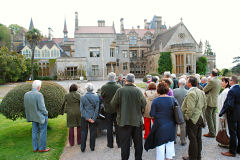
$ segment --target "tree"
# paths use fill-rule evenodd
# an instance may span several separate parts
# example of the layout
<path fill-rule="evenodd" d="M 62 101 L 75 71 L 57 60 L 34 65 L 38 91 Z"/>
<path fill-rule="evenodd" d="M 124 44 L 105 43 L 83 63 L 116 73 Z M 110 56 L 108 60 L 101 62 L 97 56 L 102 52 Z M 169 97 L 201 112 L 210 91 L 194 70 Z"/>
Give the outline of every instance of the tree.
<path fill-rule="evenodd" d="M 196 68 L 196 72 L 201 75 L 205 75 L 207 70 L 207 57 L 203 56 L 199 58 L 196 63 L 197 67 Z"/>
<path fill-rule="evenodd" d="M 205 55 L 209 56 L 207 55 L 213 56 L 216 54 L 212 51 L 211 46 L 209 42 L 209 41 L 206 40 L 205 44 L 205 48 L 204 55 Z"/>
<path fill-rule="evenodd" d="M 231 63 L 236 63 L 240 62 L 240 56 L 235 57 L 233 58 L 233 62 Z"/>
<path fill-rule="evenodd" d="M 32 51 L 31 64 L 31 79 L 34 80 L 33 67 L 34 62 L 35 48 L 42 38 L 42 36 L 39 30 L 35 28 L 34 28 L 30 30 L 26 33 L 26 39 L 28 42 Z"/>
<path fill-rule="evenodd" d="M 0 80 L 3 82 L 15 82 L 21 79 L 23 74 L 26 70 L 25 59 L 25 57 L 20 54 L 19 54 L 15 52 L 10 52 L 8 48 L 6 47 L 1 47 L 0 50 L 0 71 Z"/>
<path fill-rule="evenodd" d="M 233 59 L 233 63 L 239 63 L 231 69 L 232 73 L 239 75 L 240 75 L 240 62 L 239 64 L 240 60 L 240 56 L 235 57 Z"/>
<path fill-rule="evenodd" d="M 7 46 L 5 47 L 10 48 L 10 47 L 11 38 L 10 31 L 5 25 L 1 24 L 0 25 L 0 47 Z"/>
<path fill-rule="evenodd" d="M 16 24 L 11 24 L 11 26 L 10 24 L 8 28 L 14 32 L 16 34 L 18 34 L 23 27 L 20 26 Z"/>
<path fill-rule="evenodd" d="M 170 71 L 171 73 L 172 69 L 172 63 L 171 56 L 171 52 L 161 52 L 160 55 L 158 63 L 158 72 L 159 74 L 163 74 L 165 71 Z"/>
<path fill-rule="evenodd" d="M 231 76 L 231 70 L 227 69 L 228 68 L 224 68 L 221 70 L 222 76 Z"/>

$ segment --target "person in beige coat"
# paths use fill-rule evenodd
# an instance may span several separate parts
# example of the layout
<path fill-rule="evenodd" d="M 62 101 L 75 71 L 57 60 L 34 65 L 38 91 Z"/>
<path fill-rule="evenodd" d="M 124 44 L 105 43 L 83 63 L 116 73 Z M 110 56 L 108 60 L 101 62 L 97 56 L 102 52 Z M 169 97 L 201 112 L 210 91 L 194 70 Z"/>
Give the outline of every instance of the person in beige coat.
<path fill-rule="evenodd" d="M 148 86 L 148 87 L 144 94 L 147 104 L 146 105 L 144 115 L 144 126 L 145 130 L 144 139 L 147 139 L 148 136 L 150 131 L 151 125 L 151 121 L 152 119 L 149 114 L 150 114 L 151 106 L 153 99 L 154 99 L 158 96 L 157 93 L 156 88 L 156 84 L 153 82 L 151 82 Z"/>
<path fill-rule="evenodd" d="M 221 89 L 221 81 L 218 79 L 217 74 L 218 76 L 218 72 L 217 70 L 213 70 L 211 74 L 212 79 L 208 82 L 207 86 L 205 87 L 203 91 L 205 92 L 207 99 L 207 107 L 206 112 L 205 114 L 208 127 L 209 131 L 209 133 L 203 135 L 206 137 L 215 137 L 216 135 L 216 113 L 218 97 L 219 94 Z"/>

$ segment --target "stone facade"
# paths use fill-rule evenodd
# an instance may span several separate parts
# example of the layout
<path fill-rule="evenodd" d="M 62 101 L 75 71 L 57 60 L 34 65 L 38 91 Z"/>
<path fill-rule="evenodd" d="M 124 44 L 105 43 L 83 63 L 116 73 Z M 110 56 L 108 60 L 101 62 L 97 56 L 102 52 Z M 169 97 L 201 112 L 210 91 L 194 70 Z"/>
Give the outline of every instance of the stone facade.
<path fill-rule="evenodd" d="M 183 23 L 184 22 L 180 22 L 180 23 L 173 27 L 159 33 L 154 40 L 154 42 L 151 47 L 149 52 L 146 55 L 147 63 L 147 67 L 146 71 L 149 73 L 152 72 L 156 72 L 158 67 L 158 62 L 160 54 L 160 52 L 171 52 L 172 66 L 172 73 L 179 74 L 177 75 L 185 74 L 189 74 L 196 73 L 196 62 L 199 57 L 202 56 L 202 49 L 200 45 L 195 41 L 191 34 Z"/>

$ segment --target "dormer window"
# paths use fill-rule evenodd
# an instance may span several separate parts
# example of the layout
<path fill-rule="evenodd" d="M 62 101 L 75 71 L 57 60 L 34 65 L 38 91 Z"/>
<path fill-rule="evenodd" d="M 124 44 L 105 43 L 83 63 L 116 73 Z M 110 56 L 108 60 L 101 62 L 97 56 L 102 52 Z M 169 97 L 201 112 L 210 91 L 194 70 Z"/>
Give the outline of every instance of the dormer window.
<path fill-rule="evenodd" d="M 146 38 L 147 44 L 151 44 L 151 37 L 150 36 L 146 36 Z"/>
<path fill-rule="evenodd" d="M 136 36 L 131 36 L 129 39 L 129 44 L 132 45 L 136 45 L 137 41 L 137 40 Z"/>

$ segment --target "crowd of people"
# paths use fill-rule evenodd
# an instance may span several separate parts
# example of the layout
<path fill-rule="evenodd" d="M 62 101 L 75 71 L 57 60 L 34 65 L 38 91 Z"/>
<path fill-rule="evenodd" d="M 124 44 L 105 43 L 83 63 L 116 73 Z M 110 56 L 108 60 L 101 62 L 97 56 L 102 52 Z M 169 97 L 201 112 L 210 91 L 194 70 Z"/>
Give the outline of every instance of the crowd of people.
<path fill-rule="evenodd" d="M 69 143 L 72 147 L 75 144 L 74 139 L 74 127 L 77 127 L 77 144 L 81 146 L 81 151 L 85 153 L 88 130 L 90 130 L 90 149 L 94 152 L 98 117 L 103 116 L 107 125 L 107 147 L 114 148 L 114 128 L 115 130 L 117 147 L 121 149 L 121 160 L 129 160 L 131 143 L 134 142 L 135 156 L 136 160 L 142 160 L 143 147 L 146 151 L 156 148 L 156 160 L 173 159 L 175 155 L 175 150 L 174 145 L 178 136 L 180 136 L 180 142 L 182 146 L 186 145 L 186 138 L 189 138 L 189 143 L 188 156 L 182 158 L 186 160 L 200 160 L 202 148 L 202 129 L 207 125 L 209 133 L 203 135 L 208 138 L 215 138 L 222 129 L 226 127 L 230 138 L 228 144 L 224 144 L 219 141 L 219 146 L 229 148 L 229 151 L 220 153 L 223 155 L 233 157 L 240 153 L 240 88 L 237 76 L 219 79 L 217 70 L 213 70 L 210 77 L 202 77 L 201 79 L 199 74 L 189 76 L 183 75 L 178 78 L 169 72 L 164 72 L 164 78 L 161 79 L 157 76 L 147 75 L 147 88 L 144 93 L 135 85 L 135 75 L 130 73 L 124 78 L 121 74 L 116 82 L 116 74 L 112 72 L 108 74 L 108 82 L 101 87 L 97 94 L 93 92 L 94 88 L 93 83 L 87 83 L 85 87 L 87 91 L 82 97 L 78 91 L 78 84 L 73 84 L 70 86 L 69 93 L 65 95 L 63 102 L 63 110 L 67 115 L 67 127 L 69 127 Z M 41 87 L 41 81 L 35 80 L 32 85 L 32 91 L 27 92 L 24 96 L 24 103 L 27 121 L 32 123 L 32 143 L 34 152 L 46 152 L 50 150 L 46 145 L 48 114 L 44 102 L 44 96 L 39 92 Z M 185 122 L 179 125 L 175 122 L 173 106 L 180 106 Z M 40 134 L 39 141 L 38 146 L 38 134 Z M 217 120 L 219 125 L 216 125 Z"/>

